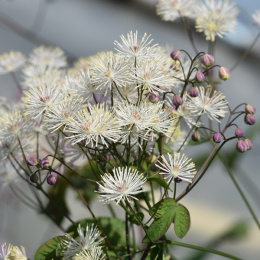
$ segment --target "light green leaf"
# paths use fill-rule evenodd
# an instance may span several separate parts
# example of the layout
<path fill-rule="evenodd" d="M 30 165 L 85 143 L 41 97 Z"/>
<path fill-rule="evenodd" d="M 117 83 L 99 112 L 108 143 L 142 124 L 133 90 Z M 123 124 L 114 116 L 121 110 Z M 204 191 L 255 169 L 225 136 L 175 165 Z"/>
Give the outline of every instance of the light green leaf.
<path fill-rule="evenodd" d="M 175 210 L 176 212 L 174 220 L 174 226 L 176 235 L 180 238 L 182 238 L 185 236 L 189 229 L 190 225 L 190 215 L 188 210 L 187 209 L 187 208 L 180 204 L 179 203 Z"/>
<path fill-rule="evenodd" d="M 169 190 L 172 191 L 169 187 L 169 185 L 163 180 L 159 178 L 157 178 L 151 177 L 146 180 L 148 181 L 152 181 L 157 183 L 164 188 Z"/>

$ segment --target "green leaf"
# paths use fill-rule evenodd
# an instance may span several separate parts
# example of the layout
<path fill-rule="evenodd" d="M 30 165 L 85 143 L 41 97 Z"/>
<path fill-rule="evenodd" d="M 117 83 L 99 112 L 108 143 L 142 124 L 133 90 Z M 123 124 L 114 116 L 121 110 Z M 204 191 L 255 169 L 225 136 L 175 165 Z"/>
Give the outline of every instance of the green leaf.
<path fill-rule="evenodd" d="M 144 213 L 142 212 L 137 212 L 136 216 L 132 215 L 129 217 L 129 221 L 134 224 L 139 225 L 140 225 L 140 221 L 141 221 L 142 221 L 144 217 Z M 140 220 L 139 222 L 138 219 Z"/>
<path fill-rule="evenodd" d="M 175 152 L 171 150 L 167 144 L 164 144 L 164 153 L 168 153 L 172 154 Z M 159 147 L 159 143 L 157 141 L 155 144 L 155 148 L 159 151 L 160 151 Z"/>
<path fill-rule="evenodd" d="M 167 183 L 163 180 L 159 178 L 158 178 L 151 177 L 146 180 L 148 181 L 152 181 L 157 183 L 164 188 L 169 190 L 172 191 Z"/>
<path fill-rule="evenodd" d="M 201 138 L 200 141 L 196 142 L 191 139 L 188 141 L 187 145 L 190 146 L 198 145 L 209 141 L 211 139 L 207 138 Z"/>
<path fill-rule="evenodd" d="M 152 207 L 149 213 L 152 217 L 153 215 L 155 219 L 147 231 L 147 233 L 143 240 L 143 243 L 155 242 L 157 240 L 162 236 L 165 234 L 173 220 L 175 215 L 176 203 L 173 199 L 169 198 L 159 202 Z"/>
<path fill-rule="evenodd" d="M 165 256 L 163 252 L 164 250 L 162 249 L 164 249 L 161 244 L 160 245 L 156 245 L 156 246 L 151 248 L 150 251 L 150 260 L 165 260 Z"/>
<path fill-rule="evenodd" d="M 179 203 L 175 210 L 176 212 L 174 220 L 174 227 L 176 235 L 180 238 L 182 238 L 185 236 L 189 229 L 190 225 L 190 215 L 188 210 L 187 209 L 187 208 L 180 204 Z"/>
<path fill-rule="evenodd" d="M 62 236 L 58 236 L 51 239 L 42 245 L 37 251 L 35 255 L 35 260 L 50 260 L 54 259 L 56 260 L 60 260 L 63 258 L 61 257 L 57 257 L 56 254 L 56 249 L 59 245 L 61 241 L 63 238 Z"/>
<path fill-rule="evenodd" d="M 121 220 L 116 218 L 102 217 L 98 217 L 97 220 L 104 231 L 109 240 L 110 240 L 111 244 L 116 246 L 125 245 L 126 241 L 125 240 L 125 225 L 124 221 Z M 76 226 L 74 225 L 70 226 L 67 231 L 69 234 L 69 232 L 73 232 L 77 235 L 77 228 L 79 223 L 84 229 L 86 225 L 90 225 L 90 226 L 95 223 L 94 219 L 83 219 L 85 220 L 77 221 Z"/>

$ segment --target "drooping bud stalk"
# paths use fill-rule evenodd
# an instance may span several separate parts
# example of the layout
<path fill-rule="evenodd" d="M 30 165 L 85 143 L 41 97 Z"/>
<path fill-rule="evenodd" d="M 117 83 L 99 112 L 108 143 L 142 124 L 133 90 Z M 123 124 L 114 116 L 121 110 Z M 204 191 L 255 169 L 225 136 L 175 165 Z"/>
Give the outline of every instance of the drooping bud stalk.
<path fill-rule="evenodd" d="M 33 183 L 37 183 L 38 182 L 38 178 L 37 174 L 34 174 L 30 176 L 30 181 Z"/>
<path fill-rule="evenodd" d="M 242 130 L 243 129 L 241 129 L 237 127 L 235 131 L 235 136 L 239 138 L 243 136 L 244 134 Z"/>
<path fill-rule="evenodd" d="M 178 107 L 179 106 L 183 104 L 183 100 L 180 96 L 176 95 L 173 97 L 173 102 L 174 106 Z"/>
<path fill-rule="evenodd" d="M 49 161 L 47 157 L 43 158 L 40 162 L 41 169 L 42 168 L 44 168 L 49 166 Z"/>
<path fill-rule="evenodd" d="M 249 104 L 248 103 L 245 107 L 245 110 L 247 114 L 249 114 L 254 115 L 256 110 L 255 107 Z"/>
<path fill-rule="evenodd" d="M 158 103 L 160 101 L 159 94 L 156 90 L 155 92 L 151 93 L 150 93 L 148 98 L 151 103 Z"/>
<path fill-rule="evenodd" d="M 189 93 L 191 97 L 197 97 L 199 95 L 199 91 L 197 87 L 193 87 L 190 89 L 190 93 Z"/>
<path fill-rule="evenodd" d="M 202 83 L 205 79 L 205 74 L 204 76 L 203 72 L 199 71 L 197 71 L 196 76 L 195 78 L 198 83 Z"/>
<path fill-rule="evenodd" d="M 253 148 L 253 144 L 251 140 L 247 138 L 243 141 L 245 142 L 247 146 L 247 150 L 251 150 Z"/>
<path fill-rule="evenodd" d="M 211 67 L 214 63 L 214 58 L 213 56 L 209 54 L 205 54 L 203 57 L 202 61 L 203 65 L 205 65 L 207 67 Z"/>
<path fill-rule="evenodd" d="M 239 140 L 236 145 L 236 148 L 238 152 L 242 153 L 246 151 L 247 151 L 248 147 L 248 146 L 243 140 Z"/>
<path fill-rule="evenodd" d="M 224 67 L 220 67 L 219 72 L 219 78 L 223 80 L 224 81 L 228 80 L 230 77 L 230 73 L 229 69 L 228 69 Z"/>
<path fill-rule="evenodd" d="M 38 163 L 37 159 L 34 157 L 30 157 L 27 162 L 28 164 L 28 165 L 32 166 L 36 166 Z"/>
<path fill-rule="evenodd" d="M 247 114 L 244 118 L 245 123 L 249 125 L 254 125 L 256 121 L 255 117 L 251 114 Z"/>
<path fill-rule="evenodd" d="M 55 184 L 57 180 L 55 176 L 51 175 L 49 177 L 48 175 L 47 182 L 50 186 L 51 185 L 55 185 Z"/>
<path fill-rule="evenodd" d="M 174 51 L 172 51 L 170 55 L 173 60 L 179 60 L 181 55 L 181 52 L 178 50 Z"/>
<path fill-rule="evenodd" d="M 197 131 L 195 131 L 192 135 L 192 140 L 195 142 L 199 142 L 201 138 L 200 133 Z"/>
<path fill-rule="evenodd" d="M 215 143 L 220 143 L 222 140 L 222 135 L 219 133 L 215 133 L 212 138 Z"/>

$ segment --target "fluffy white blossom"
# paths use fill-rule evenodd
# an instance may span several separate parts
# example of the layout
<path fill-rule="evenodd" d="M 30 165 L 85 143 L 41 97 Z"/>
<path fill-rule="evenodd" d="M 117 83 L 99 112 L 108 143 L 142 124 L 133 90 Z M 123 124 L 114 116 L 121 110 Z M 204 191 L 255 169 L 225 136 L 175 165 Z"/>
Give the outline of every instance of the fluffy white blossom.
<path fill-rule="evenodd" d="M 107 173 L 101 176 L 102 182 L 97 184 L 100 186 L 98 191 L 100 200 L 105 203 L 108 204 L 114 201 L 118 204 L 121 200 L 130 202 L 131 198 L 137 200 L 134 196 L 135 195 L 143 192 L 142 187 L 146 180 L 143 174 L 140 174 L 137 170 L 129 168 L 122 168 L 118 167 L 113 169 L 113 174 Z"/>

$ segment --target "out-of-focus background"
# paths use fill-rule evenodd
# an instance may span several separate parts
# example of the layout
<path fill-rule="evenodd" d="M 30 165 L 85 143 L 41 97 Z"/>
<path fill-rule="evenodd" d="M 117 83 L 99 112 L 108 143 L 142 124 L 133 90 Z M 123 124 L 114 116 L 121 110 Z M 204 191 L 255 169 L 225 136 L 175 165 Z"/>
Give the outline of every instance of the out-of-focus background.
<path fill-rule="evenodd" d="M 58 46 L 66 52 L 71 64 L 79 57 L 87 57 L 101 51 L 113 50 L 113 43 L 122 34 L 126 34 L 131 30 L 137 30 L 141 35 L 146 32 L 152 35 L 154 42 L 164 46 L 168 45 L 175 49 L 185 49 L 192 55 L 194 54 L 185 31 L 180 22 L 164 22 L 156 15 L 155 8 L 156 1 L 152 0 L 25 0 L 0 0 L 0 53 L 16 50 L 28 55 L 33 48 L 42 44 Z M 182 202 L 189 209 L 191 216 L 191 227 L 183 242 L 197 245 L 206 246 L 235 255 L 245 260 L 258 260 L 260 256 L 260 234 L 258 229 L 239 194 L 221 164 L 216 162 L 199 184 Z M 44 216 L 36 213 L 18 201 L 1 194 L 0 201 L 0 244 L 7 242 L 18 246 L 22 245 L 26 248 L 28 256 L 32 259 L 37 248 L 47 240 L 62 233 L 53 223 Z M 255 106 L 257 111 L 260 111 L 260 40 L 252 50 L 247 58 L 232 74 L 231 78 L 220 87 L 232 107 L 243 102 L 249 103 Z M 239 21 L 236 33 L 227 35 L 223 40 L 217 40 L 216 53 L 216 63 L 229 68 L 238 60 L 240 56 L 251 44 L 259 30 L 253 26 L 251 15 L 256 9 L 260 9 L 260 4 L 258 0 L 251 0 L 247 1 L 239 0 L 237 3 L 240 10 Z M 240 184 L 255 211 L 256 215 L 260 220 L 260 133 L 252 138 L 254 145 L 253 150 L 239 156 L 232 173 Z M 17 96 L 15 84 L 9 75 L 1 75 L 0 80 L 0 96 L 4 96 L 11 101 Z M 72 218 L 77 220 L 89 216 L 87 212 L 76 199 L 73 193 L 69 191 L 68 196 Z M 244 225 L 248 225 L 248 233 L 243 235 L 241 239 L 225 239 L 227 231 L 239 221 L 238 230 L 244 234 Z M 196 253 L 194 251 L 175 247 L 174 251 L 177 259 L 187 259 Z M 195 35 L 196 45 L 200 51 L 207 50 L 207 44 L 202 35 Z M 226 147 L 223 154 L 227 157 L 235 148 L 235 142 Z M 102 205 L 93 205 L 94 212 L 99 216 L 103 216 Z M 212 255 L 206 255 L 203 259 L 217 260 L 223 257 Z M 254 129 L 245 125 L 240 121 L 241 128 L 245 130 Z M 195 156 L 197 148 L 193 148 L 190 154 Z M 203 153 L 210 151 L 210 147 L 205 147 Z M 256 113 L 257 122 L 260 122 L 260 115 Z M 172 232 L 171 238 L 178 240 Z M 120 207 L 114 207 L 117 211 Z"/>

